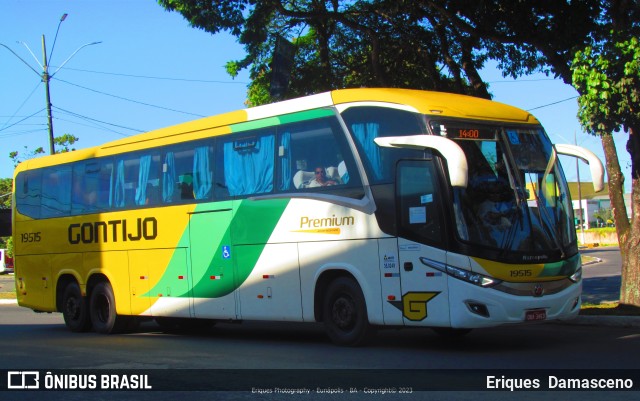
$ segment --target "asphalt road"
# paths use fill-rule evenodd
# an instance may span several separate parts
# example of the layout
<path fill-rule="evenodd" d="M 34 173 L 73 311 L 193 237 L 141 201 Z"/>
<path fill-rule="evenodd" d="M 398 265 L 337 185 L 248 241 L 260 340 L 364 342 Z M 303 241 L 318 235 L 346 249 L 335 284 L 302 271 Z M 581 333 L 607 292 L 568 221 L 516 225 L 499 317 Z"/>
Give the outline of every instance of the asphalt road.
<path fill-rule="evenodd" d="M 619 300 L 621 277 L 620 278 L 622 264 L 620 251 L 618 247 L 603 247 L 601 248 L 585 249 L 580 252 L 587 256 L 598 258 L 600 261 L 596 263 L 588 264 L 583 267 L 583 303 L 597 304 L 609 302 L 614 302 Z"/>
<path fill-rule="evenodd" d="M 395 400 L 440 399 L 484 400 L 513 399 L 513 393 L 478 392 L 478 374 L 482 384 L 487 376 L 522 376 L 542 380 L 553 374 L 585 375 L 582 369 L 596 369 L 588 373 L 597 377 L 627 375 L 640 384 L 637 357 L 640 353 L 640 329 L 619 327 L 590 327 L 554 323 L 500 327 L 477 330 L 462 338 L 445 340 L 427 329 L 381 331 L 369 347 L 343 348 L 331 344 L 318 324 L 248 322 L 242 325 L 221 324 L 208 331 L 185 333 L 164 333 L 150 321 L 134 333 L 120 335 L 102 335 L 94 333 L 71 333 L 65 327 L 59 314 L 37 314 L 15 305 L 2 305 L 0 309 L 0 369 L 15 371 L 39 371 L 42 376 L 48 371 L 90 374 L 132 372 L 145 375 L 160 368 L 160 378 L 153 376 L 150 383 L 157 389 L 184 389 L 185 393 L 149 391 L 86 394 L 78 391 L 69 393 L 0 392 L 0 399 L 40 400 L 44 398 L 72 400 L 101 399 L 152 400 L 179 399 L 290 400 L 292 396 L 280 394 L 252 394 L 248 387 L 274 388 L 266 384 L 277 375 L 278 382 L 293 387 L 309 382 L 330 388 L 333 381 L 325 376 L 355 369 L 367 369 L 366 383 L 371 387 L 400 379 L 394 375 L 407 374 L 411 383 L 465 390 L 453 393 L 434 391 L 410 395 L 364 395 L 364 386 L 357 387 L 360 394 L 313 394 L 301 398 L 317 400 L 391 399 Z M 217 393 L 188 391 L 192 385 L 206 388 L 208 383 L 214 386 L 235 385 L 246 390 Z M 626 400 L 634 397 L 625 391 L 606 395 L 609 400 Z M 601 400 L 605 393 L 588 392 L 580 398 L 586 400 Z M 537 399 L 540 393 L 518 392 L 518 400 Z M 550 399 L 569 399 L 566 393 L 554 394 Z M 0 378 L 1 387 L 6 376 Z"/>

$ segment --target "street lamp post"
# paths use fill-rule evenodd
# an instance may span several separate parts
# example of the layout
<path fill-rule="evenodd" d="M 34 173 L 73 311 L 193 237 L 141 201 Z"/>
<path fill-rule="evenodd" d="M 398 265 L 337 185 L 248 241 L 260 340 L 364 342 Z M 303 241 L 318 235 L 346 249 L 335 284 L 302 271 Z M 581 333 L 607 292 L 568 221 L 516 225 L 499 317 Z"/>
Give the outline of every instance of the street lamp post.
<path fill-rule="evenodd" d="M 48 128 L 50 151 L 51 155 L 55 154 L 55 148 L 52 116 L 49 84 L 50 78 L 48 71 L 47 55 L 46 52 L 45 35 L 42 35 L 43 68 L 42 79 L 44 83 L 45 87 L 46 105 L 47 110 Z"/>
<path fill-rule="evenodd" d="M 45 35 L 42 35 L 42 44 L 43 64 L 40 64 L 38 60 L 25 43 L 21 42 L 31 54 L 42 69 L 42 73 L 37 72 L 33 67 L 7 46 L 1 43 L 0 45 L 8 50 L 19 59 L 40 77 L 45 86 L 46 107 L 47 111 L 48 127 L 50 150 L 50 154 L 55 154 L 54 133 L 53 129 L 52 108 L 49 83 L 52 77 L 79 51 L 85 47 L 101 43 L 102 42 L 92 42 L 81 46 L 77 49 L 51 74 L 49 74 L 45 39 Z M 51 60 L 55 46 L 60 25 L 66 18 L 68 14 L 64 13 L 60 19 L 49 58 Z"/>

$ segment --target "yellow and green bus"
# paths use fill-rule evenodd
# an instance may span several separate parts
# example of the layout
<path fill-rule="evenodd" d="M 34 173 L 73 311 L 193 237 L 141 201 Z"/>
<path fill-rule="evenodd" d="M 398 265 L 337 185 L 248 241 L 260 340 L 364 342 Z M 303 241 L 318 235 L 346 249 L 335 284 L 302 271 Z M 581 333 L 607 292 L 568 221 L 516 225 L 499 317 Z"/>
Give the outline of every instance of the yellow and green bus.
<path fill-rule="evenodd" d="M 573 146 L 553 146 L 539 122 L 527 112 L 501 103 L 459 95 L 415 90 L 371 89 L 338 90 L 196 120 L 87 149 L 25 161 L 15 169 L 13 230 L 15 242 L 15 279 L 19 305 L 38 311 L 62 313 L 69 330 L 111 333 L 125 330 L 139 319 L 154 318 L 164 328 L 222 321 L 264 320 L 323 323 L 330 338 L 340 345 L 358 345 L 378 327 L 430 327 L 441 333 L 463 333 L 471 329 L 510 323 L 571 318 L 578 314 L 581 301 L 581 267 L 569 193 L 557 154 L 569 154 L 590 162 L 595 187 L 603 186 L 602 164 L 592 152 Z"/>

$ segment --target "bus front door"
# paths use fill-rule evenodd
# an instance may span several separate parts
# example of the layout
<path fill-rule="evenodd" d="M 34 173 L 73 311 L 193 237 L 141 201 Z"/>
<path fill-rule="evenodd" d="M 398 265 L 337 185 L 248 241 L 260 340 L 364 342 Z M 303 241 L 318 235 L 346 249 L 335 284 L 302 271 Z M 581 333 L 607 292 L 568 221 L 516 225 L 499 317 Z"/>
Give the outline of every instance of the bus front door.
<path fill-rule="evenodd" d="M 192 292 L 194 317 L 212 319 L 237 319 L 235 274 L 230 232 L 230 226 L 232 215 L 232 208 L 219 208 L 215 210 L 197 211 L 191 214 L 189 223 L 190 251 L 193 286 Z"/>
<path fill-rule="evenodd" d="M 437 169 L 432 160 L 406 160 L 398 163 L 396 192 L 398 209 L 398 224 L 399 236 L 398 240 L 400 281 L 402 298 L 397 304 L 402 312 L 404 326 L 449 326 L 449 311 L 447 275 L 440 270 L 447 260 L 447 253 L 444 249 L 443 205 L 438 193 Z"/>

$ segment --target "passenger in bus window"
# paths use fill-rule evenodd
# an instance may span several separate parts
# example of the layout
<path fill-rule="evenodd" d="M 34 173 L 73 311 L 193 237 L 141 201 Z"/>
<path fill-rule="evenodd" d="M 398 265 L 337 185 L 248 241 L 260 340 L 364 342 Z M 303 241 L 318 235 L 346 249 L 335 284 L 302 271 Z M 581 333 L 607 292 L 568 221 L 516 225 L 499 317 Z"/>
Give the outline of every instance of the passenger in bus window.
<path fill-rule="evenodd" d="M 95 184 L 92 184 L 91 181 L 85 179 L 81 180 L 76 178 L 73 183 L 73 193 L 72 202 L 74 207 L 81 211 L 81 213 L 91 209 L 95 207 L 97 203 L 97 189 L 95 188 Z"/>
<path fill-rule="evenodd" d="M 314 174 L 315 178 L 310 181 L 308 187 L 317 187 L 337 185 L 339 184 L 337 180 L 333 179 L 327 177 L 327 174 L 325 168 L 321 166 L 314 168 Z"/>
<path fill-rule="evenodd" d="M 194 199 L 193 184 L 193 178 L 191 173 L 188 173 L 180 176 L 180 196 L 182 200 L 189 199 Z"/>

